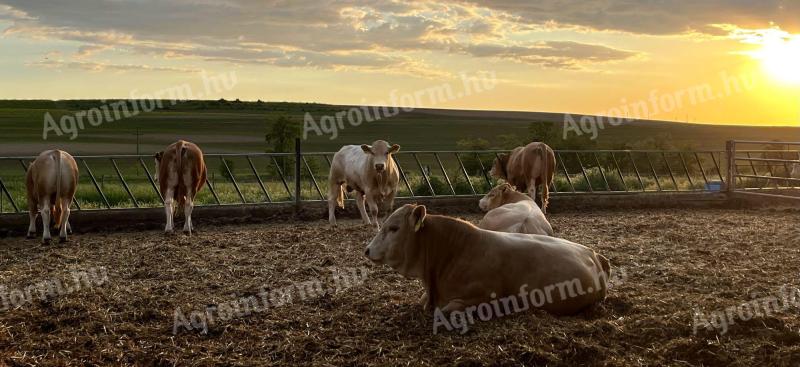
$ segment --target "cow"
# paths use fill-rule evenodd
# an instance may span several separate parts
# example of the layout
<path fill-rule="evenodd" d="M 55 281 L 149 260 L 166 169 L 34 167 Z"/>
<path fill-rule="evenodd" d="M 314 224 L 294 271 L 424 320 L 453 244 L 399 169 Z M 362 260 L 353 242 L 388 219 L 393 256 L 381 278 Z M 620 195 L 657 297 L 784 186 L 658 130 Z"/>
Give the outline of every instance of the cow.
<path fill-rule="evenodd" d="M 185 219 L 183 232 L 191 235 L 193 228 L 191 216 L 194 205 L 194 199 L 205 183 L 207 178 L 207 170 L 204 161 L 203 153 L 199 147 L 193 143 L 182 140 L 178 141 L 170 145 L 164 150 L 155 154 L 157 178 L 164 201 L 166 217 L 165 234 L 173 233 L 173 217 L 176 210 L 175 201 L 177 201 L 177 208 L 183 208 Z"/>
<path fill-rule="evenodd" d="M 495 187 L 479 201 L 479 206 L 486 214 L 477 226 L 480 228 L 494 231 L 514 233 L 537 234 L 550 236 L 554 235 L 552 227 L 534 200 L 527 195 L 517 191 L 508 182 Z"/>
<path fill-rule="evenodd" d="M 77 187 L 78 169 L 75 159 L 68 153 L 60 150 L 48 150 L 41 153 L 28 168 L 26 175 L 26 189 L 30 223 L 27 235 L 28 239 L 35 238 L 37 212 L 41 213 L 43 225 L 43 231 L 42 244 L 48 244 L 51 239 L 50 227 L 52 213 L 52 219 L 59 231 L 59 242 L 66 242 L 68 233 L 73 232 L 69 223 L 70 209 Z"/>
<path fill-rule="evenodd" d="M 378 140 L 369 145 L 345 145 L 333 156 L 329 177 L 328 211 L 330 224 L 335 226 L 336 222 L 334 211 L 336 205 L 344 209 L 344 185 L 348 192 L 356 191 L 356 203 L 362 219 L 366 225 L 371 224 L 370 216 L 377 229 L 381 229 L 378 217 L 381 209 L 386 208 L 390 212 L 393 208 L 393 203 L 396 193 L 399 180 L 399 171 L 391 155 L 400 151 L 400 146 L 396 144 L 391 145 L 383 140 Z M 369 206 L 370 214 L 366 212 L 365 202 Z"/>
<path fill-rule="evenodd" d="M 376 264 L 386 264 L 407 278 L 421 279 L 426 294 L 420 299 L 425 310 L 446 313 L 474 309 L 474 306 L 521 294 L 536 294 L 538 302 L 531 305 L 557 315 L 574 314 L 604 299 L 606 295 L 610 273 L 610 261 L 589 248 L 563 239 L 548 236 L 498 232 L 481 229 L 466 221 L 441 215 L 428 215 L 424 205 L 407 204 L 399 208 L 386 219 L 382 228 L 366 247 L 365 256 Z"/>
<path fill-rule="evenodd" d="M 541 209 L 546 214 L 549 201 L 549 186 L 552 182 L 555 172 L 555 154 L 549 146 L 541 142 L 533 142 L 523 147 L 517 147 L 508 154 L 504 153 L 498 155 L 494 161 L 491 171 L 492 176 L 503 179 L 522 192 L 527 192 L 531 198 L 536 198 L 536 188 L 541 186 Z"/>

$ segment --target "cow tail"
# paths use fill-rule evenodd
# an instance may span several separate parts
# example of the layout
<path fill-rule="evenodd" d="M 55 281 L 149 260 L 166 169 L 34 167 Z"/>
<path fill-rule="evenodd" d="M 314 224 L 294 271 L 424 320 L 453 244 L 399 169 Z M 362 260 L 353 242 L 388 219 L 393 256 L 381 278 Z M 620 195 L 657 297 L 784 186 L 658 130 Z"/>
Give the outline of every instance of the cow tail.
<path fill-rule="evenodd" d="M 340 208 L 344 209 L 344 202 L 345 198 L 343 185 L 341 184 L 336 184 L 338 185 L 338 189 L 337 204 Z"/>
<path fill-rule="evenodd" d="M 549 188 L 551 172 L 553 168 L 550 164 L 549 156 L 548 151 L 548 147 L 546 144 L 542 143 L 539 148 L 543 166 L 542 178 L 541 183 L 542 189 L 541 193 L 542 209 L 543 213 L 546 213 L 546 210 L 549 203 Z"/>
<path fill-rule="evenodd" d="M 53 218 L 56 225 L 60 228 L 61 219 L 62 213 L 61 201 L 62 171 L 62 163 L 61 156 L 62 152 L 59 150 L 55 150 L 55 159 L 57 171 L 56 178 L 56 195 L 55 200 L 52 204 L 55 208 L 55 214 Z"/>
<path fill-rule="evenodd" d="M 176 152 L 175 159 L 177 175 L 177 185 L 175 195 L 178 202 L 178 206 L 176 209 L 180 210 L 184 206 L 186 193 L 184 188 L 186 187 L 183 182 L 183 156 L 186 149 L 185 145 L 185 141 L 179 140 L 176 144 Z"/>

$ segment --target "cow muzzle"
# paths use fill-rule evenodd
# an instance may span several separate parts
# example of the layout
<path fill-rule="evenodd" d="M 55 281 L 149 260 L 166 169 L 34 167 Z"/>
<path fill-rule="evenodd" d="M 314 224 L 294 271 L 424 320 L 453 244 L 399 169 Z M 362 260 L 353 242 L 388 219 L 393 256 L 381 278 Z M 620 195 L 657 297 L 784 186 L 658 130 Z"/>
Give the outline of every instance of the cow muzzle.
<path fill-rule="evenodd" d="M 377 164 L 375 164 L 375 168 L 377 172 L 383 172 L 385 168 L 385 165 L 381 163 Z"/>

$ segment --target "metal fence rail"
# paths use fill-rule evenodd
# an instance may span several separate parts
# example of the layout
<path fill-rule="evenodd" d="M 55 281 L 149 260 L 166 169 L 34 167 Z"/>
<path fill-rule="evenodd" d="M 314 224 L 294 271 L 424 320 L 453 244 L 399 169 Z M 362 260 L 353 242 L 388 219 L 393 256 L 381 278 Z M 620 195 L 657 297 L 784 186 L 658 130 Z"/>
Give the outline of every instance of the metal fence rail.
<path fill-rule="evenodd" d="M 709 192 L 722 190 L 727 180 L 726 152 L 709 150 L 694 151 L 624 150 L 560 150 L 556 152 L 555 178 L 550 187 L 552 195 L 614 194 L 678 192 Z M 298 143 L 294 153 L 205 154 L 208 171 L 208 180 L 196 199 L 197 205 L 230 205 L 302 202 L 327 200 L 328 178 L 333 152 L 302 152 Z M 497 183 L 489 172 L 495 158 L 506 151 L 486 150 L 482 151 L 401 151 L 393 156 L 400 172 L 397 197 L 417 198 L 440 197 L 481 197 Z M 151 155 L 122 155 L 94 156 L 75 156 L 80 168 L 79 188 L 72 206 L 77 210 L 98 210 L 114 208 L 160 207 L 164 202 L 154 174 L 155 165 Z M 0 157 L 0 213 L 16 213 L 26 211 L 25 176 L 27 165 L 36 157 Z M 775 166 L 763 156 L 753 156 L 752 164 Z M 736 180 L 747 179 L 746 175 L 737 174 Z"/>
<path fill-rule="evenodd" d="M 771 197 L 794 200 L 800 199 L 800 177 L 791 177 L 796 165 L 800 165 L 800 142 L 753 141 L 733 140 L 727 143 L 726 154 L 729 166 L 728 179 L 731 183 L 726 191 L 733 193 L 754 196 Z M 760 149 L 751 149 L 752 146 L 760 146 Z"/>

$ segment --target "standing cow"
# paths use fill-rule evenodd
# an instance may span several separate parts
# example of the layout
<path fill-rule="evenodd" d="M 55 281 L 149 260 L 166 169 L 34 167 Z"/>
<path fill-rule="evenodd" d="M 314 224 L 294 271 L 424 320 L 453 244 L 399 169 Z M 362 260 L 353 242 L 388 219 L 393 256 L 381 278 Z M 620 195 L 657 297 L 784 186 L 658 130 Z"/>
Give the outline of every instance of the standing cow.
<path fill-rule="evenodd" d="M 399 171 L 391 156 L 400 150 L 400 146 L 396 144 L 390 146 L 386 141 L 378 140 L 371 145 L 348 145 L 343 147 L 334 155 L 329 176 L 329 193 L 328 197 L 329 215 L 329 221 L 332 226 L 336 224 L 334 212 L 336 204 L 344 209 L 344 195 L 343 186 L 345 184 L 348 192 L 355 190 L 357 207 L 364 222 L 370 225 L 370 216 L 366 213 L 365 202 L 369 206 L 371 216 L 379 230 L 380 224 L 378 218 L 380 211 L 380 207 L 388 207 L 387 211 L 391 212 L 399 178 Z"/>
<path fill-rule="evenodd" d="M 553 180 L 555 172 L 555 154 L 549 146 L 541 142 L 533 142 L 523 147 L 517 147 L 508 154 L 500 154 L 494 161 L 491 171 L 492 176 L 503 179 L 522 192 L 527 192 L 531 198 L 535 198 L 537 186 L 541 186 L 541 209 L 546 214 L 549 201 L 549 186 Z"/>
<path fill-rule="evenodd" d="M 182 205 L 185 218 L 183 232 L 191 234 L 193 227 L 191 219 L 194 198 L 206 182 L 207 172 L 202 151 L 198 146 L 190 142 L 180 140 L 168 146 L 165 150 L 155 154 L 157 177 L 165 205 L 166 220 L 165 233 L 171 233 L 174 227 L 173 218 L 176 209 L 173 202 L 177 200 L 179 209 Z"/>
<path fill-rule="evenodd" d="M 30 222 L 27 237 L 34 238 L 36 231 L 36 222 L 37 212 L 41 212 L 43 227 L 43 233 L 42 244 L 48 244 L 51 239 L 50 229 L 51 219 L 51 213 L 55 224 L 59 231 L 59 239 L 61 243 L 67 241 L 67 234 L 72 231 L 69 222 L 70 206 L 76 192 L 78 175 L 78 169 L 75 160 L 69 153 L 59 150 L 48 150 L 41 153 L 28 168 L 26 175 L 27 198 Z"/>

